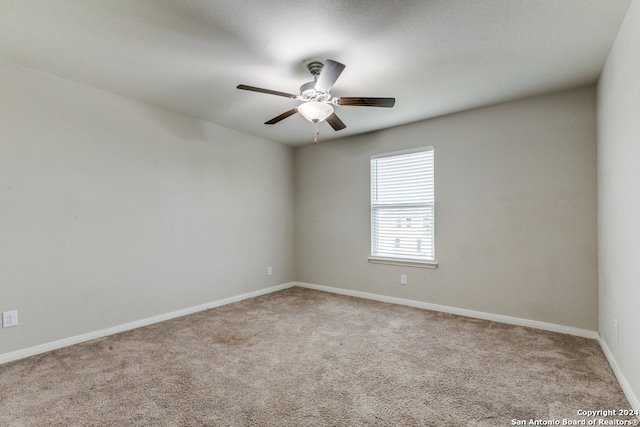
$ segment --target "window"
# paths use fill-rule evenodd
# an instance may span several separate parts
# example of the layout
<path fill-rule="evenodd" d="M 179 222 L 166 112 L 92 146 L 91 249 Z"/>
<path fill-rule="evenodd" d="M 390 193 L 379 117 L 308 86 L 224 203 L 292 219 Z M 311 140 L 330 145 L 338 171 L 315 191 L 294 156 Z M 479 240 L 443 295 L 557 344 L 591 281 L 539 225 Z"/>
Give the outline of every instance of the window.
<path fill-rule="evenodd" d="M 421 149 L 376 155 L 371 157 L 371 253 L 370 262 L 409 264 L 435 268 L 435 216 L 434 193 L 434 151 L 432 146 Z"/>

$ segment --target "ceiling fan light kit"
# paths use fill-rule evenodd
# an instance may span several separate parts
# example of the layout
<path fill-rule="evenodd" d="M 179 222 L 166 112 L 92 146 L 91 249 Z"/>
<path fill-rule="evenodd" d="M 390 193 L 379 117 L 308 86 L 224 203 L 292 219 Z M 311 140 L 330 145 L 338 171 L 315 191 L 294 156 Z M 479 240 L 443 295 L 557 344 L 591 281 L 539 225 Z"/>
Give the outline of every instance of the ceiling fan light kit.
<path fill-rule="evenodd" d="M 305 65 L 315 80 L 304 84 L 300 88 L 300 94 L 298 95 L 241 84 L 236 87 L 240 89 L 280 96 L 302 101 L 301 105 L 277 116 L 264 123 L 272 125 L 296 113 L 300 113 L 305 119 L 316 124 L 326 120 L 329 125 L 336 131 L 346 128 L 345 124 L 335 114 L 333 106 L 359 106 L 392 108 L 395 103 L 395 98 L 331 97 L 330 90 L 346 66 L 328 58 L 323 65 L 320 61 L 312 61 Z"/>
<path fill-rule="evenodd" d="M 329 117 L 334 111 L 333 107 L 327 103 L 314 101 L 310 101 L 302 104 L 298 107 L 298 111 L 303 117 L 309 121 L 314 123 L 318 123 L 323 121 Z"/>

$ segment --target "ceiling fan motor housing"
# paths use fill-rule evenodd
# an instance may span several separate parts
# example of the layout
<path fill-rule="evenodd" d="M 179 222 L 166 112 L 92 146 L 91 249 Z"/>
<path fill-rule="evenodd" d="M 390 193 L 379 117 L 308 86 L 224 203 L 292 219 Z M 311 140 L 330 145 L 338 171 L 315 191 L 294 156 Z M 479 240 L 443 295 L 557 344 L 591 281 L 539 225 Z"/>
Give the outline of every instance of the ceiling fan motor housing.
<path fill-rule="evenodd" d="M 329 101 L 331 97 L 329 93 L 316 90 L 315 87 L 317 83 L 318 77 L 321 73 L 324 67 L 323 63 L 317 60 L 312 60 L 305 65 L 309 71 L 314 77 L 314 81 L 307 82 L 300 87 L 300 99 L 304 101 L 308 101 L 325 102 Z"/>
<path fill-rule="evenodd" d="M 314 90 L 316 82 L 315 81 L 311 81 L 304 84 L 300 87 L 300 91 L 301 95 L 309 91 Z"/>
<path fill-rule="evenodd" d="M 325 92 L 319 91 L 315 89 L 316 81 L 312 81 L 304 84 L 300 87 L 300 94 L 299 99 L 303 101 L 327 102 L 330 100 L 331 96 L 329 92 Z"/>

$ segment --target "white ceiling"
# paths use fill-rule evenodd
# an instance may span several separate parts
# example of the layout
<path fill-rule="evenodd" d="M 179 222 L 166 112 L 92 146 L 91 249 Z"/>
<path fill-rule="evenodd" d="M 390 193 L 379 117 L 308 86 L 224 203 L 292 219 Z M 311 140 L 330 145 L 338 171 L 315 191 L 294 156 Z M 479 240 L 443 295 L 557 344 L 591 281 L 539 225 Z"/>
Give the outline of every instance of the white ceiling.
<path fill-rule="evenodd" d="M 348 127 L 336 133 L 325 123 L 320 124 L 320 140 L 361 133 L 536 94 L 595 83 L 631 0 L 315 0 L 0 0 L 0 59 L 182 113 L 246 133 L 294 146 L 312 143 L 315 126 L 297 114 L 271 127 L 262 123 L 299 104 L 296 100 L 235 89 L 239 83 L 297 94 L 300 85 L 313 78 L 300 64 L 307 58 L 334 59 L 347 65 L 331 92 L 333 96 L 396 97 L 394 109 L 339 106 L 335 111 Z"/>

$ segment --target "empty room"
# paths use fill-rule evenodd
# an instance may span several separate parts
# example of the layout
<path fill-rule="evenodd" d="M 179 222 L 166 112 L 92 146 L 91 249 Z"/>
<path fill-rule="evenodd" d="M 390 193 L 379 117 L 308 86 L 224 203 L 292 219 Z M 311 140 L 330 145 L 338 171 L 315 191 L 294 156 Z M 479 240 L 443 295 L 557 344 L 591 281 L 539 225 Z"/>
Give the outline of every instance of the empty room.
<path fill-rule="evenodd" d="M 372 0 L 303 2 L 290 0 L 111 0 L 7 0 L 0 7 L 0 426 L 130 426 L 405 426 L 640 425 L 640 0 Z"/>

